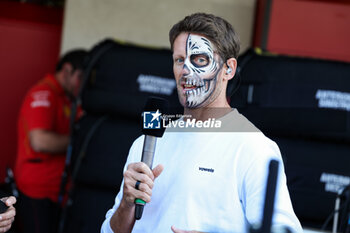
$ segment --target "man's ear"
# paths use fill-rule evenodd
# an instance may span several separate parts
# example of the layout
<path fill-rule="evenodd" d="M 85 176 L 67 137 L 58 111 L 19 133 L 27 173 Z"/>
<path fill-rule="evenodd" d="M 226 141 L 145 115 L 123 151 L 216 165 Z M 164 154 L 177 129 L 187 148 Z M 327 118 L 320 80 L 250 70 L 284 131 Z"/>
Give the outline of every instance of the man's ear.
<path fill-rule="evenodd" d="M 229 58 L 224 65 L 225 69 L 224 80 L 228 80 L 227 81 L 233 78 L 236 72 L 237 66 L 237 60 L 234 58 Z"/>

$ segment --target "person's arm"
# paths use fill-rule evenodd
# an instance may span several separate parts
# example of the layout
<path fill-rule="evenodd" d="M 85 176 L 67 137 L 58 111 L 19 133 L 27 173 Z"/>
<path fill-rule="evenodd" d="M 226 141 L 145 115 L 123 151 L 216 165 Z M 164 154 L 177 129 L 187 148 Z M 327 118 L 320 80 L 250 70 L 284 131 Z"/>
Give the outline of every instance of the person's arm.
<path fill-rule="evenodd" d="M 112 217 L 110 221 L 110 225 L 113 231 L 116 233 L 116 232 L 120 233 L 124 232 L 128 232 L 128 233 L 132 231 L 135 222 L 134 213 L 135 209 L 135 205 L 134 203 L 131 207 L 126 203 L 122 201 L 120 205 Z"/>
<path fill-rule="evenodd" d="M 47 130 L 39 129 L 34 129 L 29 132 L 29 136 L 30 144 L 33 150 L 37 152 L 44 153 L 50 153 L 54 154 L 63 153 L 65 152 L 68 146 L 69 142 L 69 136 L 67 135 L 61 135 Z"/>
<path fill-rule="evenodd" d="M 303 232 L 299 221 L 294 213 L 287 186 L 287 182 L 282 159 L 278 146 L 268 138 L 260 137 L 261 138 L 256 138 L 254 147 L 247 145 L 244 146 L 247 155 L 250 155 L 249 164 L 247 164 L 245 171 L 239 171 L 244 175 L 244 179 L 240 185 L 242 188 L 241 192 L 242 200 L 242 204 L 244 207 L 247 221 L 251 224 L 256 224 L 261 223 L 264 206 L 264 201 L 269 168 L 269 164 L 272 159 L 279 161 L 278 177 L 277 179 L 275 199 L 273 219 L 272 220 L 272 228 L 280 228 L 287 227 L 293 232 Z"/>
<path fill-rule="evenodd" d="M 124 173 L 124 177 L 123 196 L 119 206 L 113 215 L 110 220 L 110 226 L 114 233 L 129 233 L 132 231 L 135 221 L 134 217 L 135 207 L 134 201 L 138 198 L 143 200 L 147 203 L 151 202 L 152 190 L 154 183 L 154 179 L 158 177 L 161 173 L 163 169 L 163 165 L 159 165 L 154 168 L 153 172 L 145 163 L 140 162 L 129 164 L 127 169 Z M 139 189 L 135 188 L 136 181 L 140 181 Z"/>
<path fill-rule="evenodd" d="M 69 135 L 58 134 L 55 130 L 57 126 L 56 118 L 58 117 L 57 112 L 60 107 L 58 104 L 58 97 L 52 89 L 44 85 L 43 85 L 32 91 L 26 96 L 21 112 L 21 123 L 28 137 L 29 146 L 36 152 L 54 154 L 61 154 L 65 152 L 68 146 L 69 140 Z"/>
<path fill-rule="evenodd" d="M 14 207 L 13 206 L 16 202 L 16 198 L 12 196 L 11 197 L 7 197 L 0 199 L 9 207 L 4 214 L 0 214 L 0 232 L 6 232 L 10 229 L 12 224 L 14 220 L 15 214 L 16 216 L 16 211 Z"/>

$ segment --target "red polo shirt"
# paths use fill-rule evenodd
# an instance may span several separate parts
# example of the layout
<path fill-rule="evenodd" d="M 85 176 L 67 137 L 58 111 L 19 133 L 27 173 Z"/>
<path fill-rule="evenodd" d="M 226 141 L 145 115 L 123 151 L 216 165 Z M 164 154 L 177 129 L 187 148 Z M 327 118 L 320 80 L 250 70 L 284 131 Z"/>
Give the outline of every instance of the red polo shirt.
<path fill-rule="evenodd" d="M 32 88 L 28 92 L 23 102 L 20 112 L 18 122 L 18 151 L 15 169 L 15 177 L 19 190 L 29 197 L 36 198 L 50 198 L 52 201 L 57 202 L 62 173 L 64 168 L 65 160 L 65 154 L 51 154 L 35 152 L 31 147 L 29 140 L 29 132 L 34 129 L 43 129 L 65 135 L 69 135 L 69 127 L 71 102 L 58 82 L 53 75 L 47 75 L 44 79 L 40 81 Z"/>

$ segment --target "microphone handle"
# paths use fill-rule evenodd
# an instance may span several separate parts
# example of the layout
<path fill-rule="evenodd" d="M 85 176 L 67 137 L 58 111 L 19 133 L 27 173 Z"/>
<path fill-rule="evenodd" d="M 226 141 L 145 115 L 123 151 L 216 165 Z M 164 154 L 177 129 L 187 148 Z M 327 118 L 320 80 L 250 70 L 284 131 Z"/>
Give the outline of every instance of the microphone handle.
<path fill-rule="evenodd" d="M 157 137 L 149 135 L 145 135 L 143 147 L 142 156 L 141 161 L 145 163 L 146 165 L 152 169 L 153 161 L 154 154 L 155 152 Z"/>
<path fill-rule="evenodd" d="M 154 153 L 155 153 L 155 150 L 157 138 L 154 136 L 149 135 L 145 135 L 144 140 L 143 148 L 142 152 L 142 156 L 141 161 L 145 163 L 148 167 L 152 169 Z M 135 219 L 137 220 L 141 219 L 143 211 L 144 205 L 147 203 L 141 199 L 136 199 L 135 202 Z"/>

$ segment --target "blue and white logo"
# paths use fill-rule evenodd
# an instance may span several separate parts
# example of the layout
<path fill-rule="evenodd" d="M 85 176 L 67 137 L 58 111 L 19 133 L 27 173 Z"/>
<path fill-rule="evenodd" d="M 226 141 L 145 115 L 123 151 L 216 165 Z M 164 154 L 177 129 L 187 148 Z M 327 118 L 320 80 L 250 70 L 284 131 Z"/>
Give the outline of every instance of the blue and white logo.
<path fill-rule="evenodd" d="M 143 115 L 143 128 L 146 129 L 160 129 L 161 127 L 161 114 L 158 109 L 156 112 L 144 112 Z"/>

